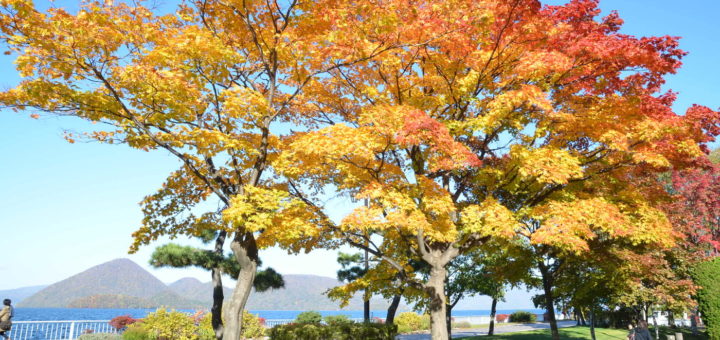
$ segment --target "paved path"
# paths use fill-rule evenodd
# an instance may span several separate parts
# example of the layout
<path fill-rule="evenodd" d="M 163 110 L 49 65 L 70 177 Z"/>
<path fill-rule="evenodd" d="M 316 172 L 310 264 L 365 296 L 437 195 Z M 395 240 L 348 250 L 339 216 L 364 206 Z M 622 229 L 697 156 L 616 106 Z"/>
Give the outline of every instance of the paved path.
<path fill-rule="evenodd" d="M 533 330 L 538 329 L 545 329 L 550 328 L 549 323 L 534 323 L 530 324 L 496 325 L 495 330 L 495 334 L 508 333 Z M 481 329 L 454 329 L 453 331 L 452 338 L 457 338 L 470 336 L 483 335 L 487 335 L 487 331 L 486 327 Z M 431 335 L 427 334 L 414 334 L 398 335 L 396 339 L 401 340 L 429 340 Z M 558 327 L 562 328 L 567 327 L 571 327 L 576 325 L 576 321 L 558 321 Z"/>

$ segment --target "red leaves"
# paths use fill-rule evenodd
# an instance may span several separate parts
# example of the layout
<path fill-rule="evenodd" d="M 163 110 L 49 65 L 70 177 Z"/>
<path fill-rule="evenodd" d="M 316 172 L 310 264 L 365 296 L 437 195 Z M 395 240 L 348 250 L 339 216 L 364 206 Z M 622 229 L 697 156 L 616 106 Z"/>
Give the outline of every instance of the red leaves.
<path fill-rule="evenodd" d="M 463 144 L 455 140 L 446 126 L 431 117 L 421 110 L 413 110 L 407 113 L 404 125 L 397 135 L 396 139 L 398 143 L 406 145 L 427 145 L 433 154 L 434 168 L 447 170 L 465 166 L 476 167 L 482 164 L 481 160 Z"/>
<path fill-rule="evenodd" d="M 672 190 L 677 194 L 674 201 L 664 207 L 667 214 L 675 226 L 685 237 L 683 247 L 695 253 L 701 258 L 707 255 L 708 251 L 716 252 L 720 251 L 720 167 L 716 165 L 707 170 L 694 169 L 674 172 L 672 176 Z"/>

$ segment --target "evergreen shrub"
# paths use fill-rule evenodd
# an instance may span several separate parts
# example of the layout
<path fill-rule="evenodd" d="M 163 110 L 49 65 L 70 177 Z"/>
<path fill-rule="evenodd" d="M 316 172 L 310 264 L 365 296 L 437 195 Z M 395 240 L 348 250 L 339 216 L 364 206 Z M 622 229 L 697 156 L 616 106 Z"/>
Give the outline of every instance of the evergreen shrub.
<path fill-rule="evenodd" d="M 697 299 L 699 303 L 699 308 L 703 321 L 707 328 L 709 339 L 714 340 L 720 340 L 720 258 L 716 258 L 709 261 L 702 262 L 696 265 L 693 272 L 693 280 L 700 288 L 697 292 Z"/>
<path fill-rule="evenodd" d="M 307 324 L 319 324 L 322 320 L 322 316 L 319 312 L 313 311 L 307 311 L 299 314 L 296 318 L 296 323 Z"/>
<path fill-rule="evenodd" d="M 532 323 L 537 321 L 537 317 L 536 315 L 529 312 L 523 311 L 518 311 L 511 314 L 510 313 L 509 320 L 510 322 L 525 323 Z"/>

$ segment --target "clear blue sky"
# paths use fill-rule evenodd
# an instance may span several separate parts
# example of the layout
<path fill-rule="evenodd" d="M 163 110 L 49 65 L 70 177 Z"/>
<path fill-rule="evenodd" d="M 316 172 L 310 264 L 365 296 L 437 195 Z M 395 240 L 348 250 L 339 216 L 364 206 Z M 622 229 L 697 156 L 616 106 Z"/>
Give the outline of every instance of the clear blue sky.
<path fill-rule="evenodd" d="M 138 227 L 141 216 L 138 202 L 161 185 L 167 174 L 179 164 L 164 152 L 147 153 L 119 146 L 80 143 L 68 144 L 62 137 L 63 129 L 82 129 L 84 123 L 75 120 L 46 117 L 39 120 L 29 119 L 28 114 L 3 111 L 0 115 L 0 244 L 3 254 L 0 261 L 0 290 L 55 282 L 97 264 L 120 257 L 128 257 L 149 269 L 147 262 L 153 247 L 147 247 L 136 255 L 126 255 L 131 241 L 130 233 Z M 600 3 L 604 11 L 617 10 L 625 21 L 623 32 L 636 35 L 670 35 L 683 37 L 681 47 L 689 52 L 679 73 L 668 78 L 668 87 L 680 92 L 675 111 L 682 112 L 694 102 L 716 108 L 720 107 L 719 85 L 720 27 L 716 20 L 720 2 L 708 0 L 697 0 L 684 2 L 665 0 L 605 0 Z M 308 255 L 289 256 L 283 251 L 272 249 L 262 252 L 263 262 L 284 274 L 298 273 L 334 276 L 337 269 L 334 252 L 318 251 Z M 194 276 L 204 281 L 209 281 L 209 275 L 199 270 L 150 270 L 166 283 L 187 276 Z M 0 88 L 9 88 L 18 81 L 10 58 L 3 55 L 0 59 Z M 531 307 L 526 293 L 519 292 L 512 295 L 510 300 L 499 308 Z M 460 304 L 459 309 L 487 309 L 489 305 L 486 299 L 473 299 Z M 57 6 L 69 6 L 79 1 L 55 1 Z M 550 1 L 555 4 L 565 1 Z"/>

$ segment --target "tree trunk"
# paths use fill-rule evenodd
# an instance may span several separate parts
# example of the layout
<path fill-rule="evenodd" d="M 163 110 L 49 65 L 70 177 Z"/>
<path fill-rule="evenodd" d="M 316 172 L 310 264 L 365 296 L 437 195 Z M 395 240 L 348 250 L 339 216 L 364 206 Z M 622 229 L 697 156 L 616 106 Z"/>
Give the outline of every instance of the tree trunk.
<path fill-rule="evenodd" d="M 580 326 L 581 325 L 581 321 L 580 312 L 578 308 L 576 307 L 574 307 L 573 310 L 574 317 L 576 321 L 576 326 Z"/>
<path fill-rule="evenodd" d="M 494 330 L 496 313 L 497 301 L 498 299 L 494 297 L 492 301 L 491 308 L 490 321 L 488 333 L 490 336 L 494 334 Z"/>
<path fill-rule="evenodd" d="M 237 282 L 231 298 L 228 304 L 228 310 L 226 316 L 225 334 L 222 340 L 240 340 L 242 335 L 243 311 L 252 288 L 258 265 L 258 254 L 254 236 L 250 233 L 241 236 L 237 235 L 231 244 L 231 248 L 240 266 L 240 271 L 238 275 Z"/>
<path fill-rule="evenodd" d="M 451 336 L 452 332 L 452 315 L 451 317 L 452 310 L 452 306 L 448 304 L 446 306 L 446 315 L 445 317 L 446 325 L 448 340 Z"/>
<path fill-rule="evenodd" d="M 590 319 L 590 328 L 591 338 L 592 340 L 596 340 L 595 327 L 595 323 L 594 306 L 591 305 L 590 308 L 590 315 L 589 313 Z"/>
<path fill-rule="evenodd" d="M 223 285 L 222 287 L 221 271 L 217 268 L 213 268 L 212 271 L 213 297 L 213 304 L 211 308 L 211 323 L 217 340 L 222 340 L 224 333 L 224 328 L 222 320 L 222 306 L 224 298 Z"/>
<path fill-rule="evenodd" d="M 364 310 L 363 319 L 364 317 L 364 322 L 370 322 L 370 305 L 369 296 L 364 302 L 364 307 L 363 305 Z"/>
<path fill-rule="evenodd" d="M 429 263 L 431 267 L 429 279 L 425 286 L 425 290 L 430 298 L 429 306 L 431 326 L 431 340 L 445 340 L 449 339 L 446 322 L 446 299 L 444 286 L 446 279 L 447 271 L 443 265 L 439 265 L 436 261 L 436 263 Z"/>
<path fill-rule="evenodd" d="M 673 329 L 677 328 L 675 322 L 674 314 L 672 311 L 668 311 L 668 318 L 667 316 L 668 322 L 668 326 L 672 329 Z"/>
<path fill-rule="evenodd" d="M 388 309 L 385 322 L 387 324 L 393 324 L 394 322 L 394 318 L 398 307 L 401 300 L 402 296 L 401 294 L 396 294 L 393 298 L 391 303 Z"/>
<path fill-rule="evenodd" d="M 581 323 L 582 326 L 587 326 L 587 325 L 584 313 L 582 308 L 580 308 L 579 311 L 579 316 Z"/>
<path fill-rule="evenodd" d="M 224 327 L 222 319 L 222 307 L 224 298 L 224 294 L 222 280 L 222 272 L 217 268 L 213 268 L 211 273 L 212 277 L 213 291 L 213 304 L 211 308 L 211 324 L 217 340 L 222 340 L 224 333 Z M 225 231 L 220 231 L 215 242 L 214 252 L 222 257 L 226 233 Z"/>
<path fill-rule="evenodd" d="M 560 338 L 557 323 L 555 316 L 554 303 L 554 299 L 552 289 L 552 279 L 549 272 L 547 267 L 541 262 L 539 264 L 539 268 L 542 276 L 542 280 L 545 297 L 545 302 L 551 330 L 552 340 L 560 340 Z"/>
<path fill-rule="evenodd" d="M 364 310 L 364 322 L 368 323 L 369 321 L 370 323 L 370 295 L 368 289 L 365 289 L 365 291 L 364 298 L 365 298 L 363 306 Z M 366 273 L 369 269 L 369 254 L 367 249 L 365 249 L 364 256 L 364 267 Z M 368 201 L 366 198 L 365 203 L 365 205 L 368 206 Z M 366 246 L 368 246 L 368 241 L 366 241 Z"/>
<path fill-rule="evenodd" d="M 659 340 L 659 326 L 658 328 L 656 313 L 655 315 L 654 310 L 652 314 L 654 329 L 655 327 L 655 339 L 658 340 Z"/>
<path fill-rule="evenodd" d="M 690 317 L 691 317 L 691 326 L 693 336 L 698 334 L 698 321 L 697 323 L 698 312 L 697 307 L 696 307 L 692 309 Z"/>

